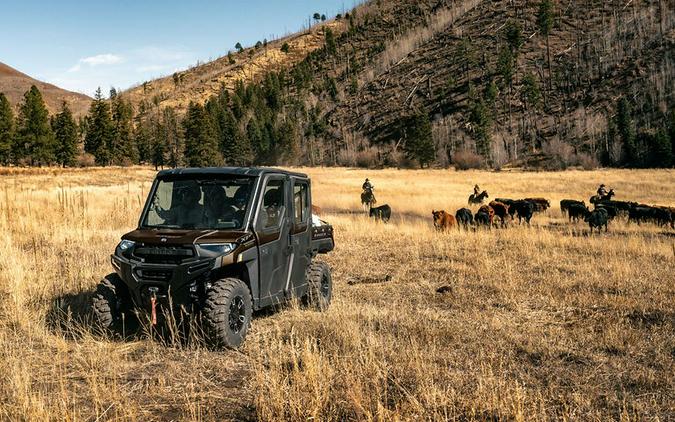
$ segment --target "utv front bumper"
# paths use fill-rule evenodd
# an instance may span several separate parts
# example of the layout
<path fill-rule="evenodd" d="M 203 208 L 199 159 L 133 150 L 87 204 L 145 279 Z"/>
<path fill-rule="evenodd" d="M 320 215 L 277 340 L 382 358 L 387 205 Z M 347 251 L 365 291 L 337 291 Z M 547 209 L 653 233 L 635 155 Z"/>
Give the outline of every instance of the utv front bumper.
<path fill-rule="evenodd" d="M 182 306 L 200 305 L 199 301 L 203 294 L 210 273 L 216 264 L 217 258 L 209 257 L 210 258 L 199 257 L 194 251 L 191 257 L 186 256 L 161 255 L 157 255 L 168 259 L 154 259 L 155 262 L 149 262 L 148 258 L 140 258 L 133 250 L 128 253 L 120 254 L 118 250 L 111 257 L 112 266 L 127 286 L 131 297 L 136 307 L 145 309 L 149 309 L 153 296 L 159 305 L 176 308 Z M 155 248 L 161 253 L 169 248 Z"/>

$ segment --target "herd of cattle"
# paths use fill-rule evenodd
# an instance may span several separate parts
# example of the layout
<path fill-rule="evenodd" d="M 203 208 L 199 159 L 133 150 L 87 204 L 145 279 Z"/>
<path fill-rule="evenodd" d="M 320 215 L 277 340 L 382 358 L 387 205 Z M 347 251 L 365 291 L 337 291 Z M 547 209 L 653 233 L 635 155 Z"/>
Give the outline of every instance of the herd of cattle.
<path fill-rule="evenodd" d="M 622 215 L 627 216 L 629 223 L 633 222 L 639 224 L 649 222 L 662 226 L 669 226 L 675 229 L 675 207 L 653 206 L 631 202 L 606 199 L 600 199 L 593 197 L 590 202 L 595 206 L 593 210 L 589 209 L 583 201 L 568 199 L 560 200 L 560 207 L 563 215 L 567 215 L 570 221 L 576 222 L 582 219 L 588 224 L 592 233 L 596 228 L 599 232 L 603 227 L 607 232 L 609 222 Z M 445 230 L 453 228 L 485 227 L 490 228 L 497 223 L 504 227 L 517 216 L 520 224 L 524 221 L 529 225 L 534 213 L 544 212 L 551 207 L 550 201 L 544 198 L 531 198 L 519 199 L 497 198 L 486 205 L 481 205 L 475 214 L 468 208 L 461 208 L 453 215 L 445 211 L 432 211 L 434 226 L 437 230 Z M 468 205 L 476 204 L 470 200 Z"/>
<path fill-rule="evenodd" d="M 460 208 L 454 215 L 443 210 L 437 211 L 432 211 L 434 227 L 440 231 L 451 229 L 456 227 L 465 229 L 482 227 L 490 228 L 497 224 L 504 227 L 517 216 L 519 223 L 525 222 L 529 225 L 535 213 L 545 212 L 552 206 L 548 199 L 538 197 L 521 199 L 497 198 L 486 205 L 482 202 L 490 196 L 485 191 L 479 195 L 472 195 L 469 199 L 469 206 L 478 205 L 478 211 L 474 214 L 470 208 Z M 560 201 L 560 208 L 563 215 L 567 215 L 570 222 L 577 222 L 581 219 L 589 225 L 592 233 L 596 228 L 599 232 L 603 227 L 607 232 L 609 222 L 620 216 L 627 216 L 628 223 L 642 223 L 649 222 L 661 226 L 669 226 L 675 230 L 675 207 L 655 206 L 633 202 L 612 200 L 613 190 L 607 197 L 593 197 L 589 200 L 594 206 L 593 210 L 589 209 L 585 202 L 571 199 L 564 199 Z M 391 219 L 392 210 L 390 206 L 386 204 L 378 207 L 370 207 L 369 212 L 370 217 L 387 223 Z"/>

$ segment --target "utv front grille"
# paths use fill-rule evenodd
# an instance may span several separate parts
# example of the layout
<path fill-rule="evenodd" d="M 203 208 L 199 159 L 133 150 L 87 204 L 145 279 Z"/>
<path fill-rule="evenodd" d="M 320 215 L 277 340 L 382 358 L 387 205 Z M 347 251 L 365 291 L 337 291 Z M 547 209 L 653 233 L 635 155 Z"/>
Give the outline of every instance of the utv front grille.
<path fill-rule="evenodd" d="M 141 269 L 136 270 L 136 274 L 141 280 L 146 281 L 151 281 L 168 282 L 171 280 L 173 273 L 171 270 L 142 269 Z"/>
<path fill-rule="evenodd" d="M 148 263 L 165 264 L 180 264 L 185 260 L 194 257 L 195 253 L 192 247 L 185 247 L 179 246 L 175 247 L 163 246 L 154 246 L 140 245 L 135 248 L 133 252 L 134 256 Z"/>

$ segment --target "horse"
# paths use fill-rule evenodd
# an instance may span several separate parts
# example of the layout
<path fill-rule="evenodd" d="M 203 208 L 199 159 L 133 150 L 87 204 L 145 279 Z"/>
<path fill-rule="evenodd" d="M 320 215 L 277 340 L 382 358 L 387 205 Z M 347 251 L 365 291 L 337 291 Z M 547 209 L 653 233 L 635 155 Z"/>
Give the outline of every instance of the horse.
<path fill-rule="evenodd" d="M 484 191 L 477 195 L 475 194 L 470 194 L 468 201 L 468 205 L 479 205 L 483 203 L 486 198 L 490 198 L 487 191 Z"/>
<path fill-rule="evenodd" d="M 590 203 L 594 204 L 605 201 L 610 201 L 615 194 L 615 193 L 612 188 L 606 195 L 595 195 L 590 198 Z"/>
<path fill-rule="evenodd" d="M 377 202 L 375 197 L 373 191 L 369 189 L 365 189 L 361 194 L 361 202 L 364 209 L 369 209 L 373 207 Z"/>

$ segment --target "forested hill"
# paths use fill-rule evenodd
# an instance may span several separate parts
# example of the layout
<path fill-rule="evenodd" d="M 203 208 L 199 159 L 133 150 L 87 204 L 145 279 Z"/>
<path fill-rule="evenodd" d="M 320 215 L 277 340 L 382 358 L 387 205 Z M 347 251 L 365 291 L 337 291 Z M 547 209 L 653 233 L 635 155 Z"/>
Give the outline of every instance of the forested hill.
<path fill-rule="evenodd" d="M 86 113 L 91 102 L 91 98 L 83 94 L 68 91 L 47 83 L 39 81 L 1 62 L 0 63 L 0 93 L 3 93 L 13 107 L 17 107 L 19 103 L 23 100 L 24 94 L 34 85 L 38 87 L 42 93 L 44 100 L 49 111 L 53 113 L 57 112 L 65 101 L 76 116 L 82 116 Z"/>
<path fill-rule="evenodd" d="M 99 94 L 78 131 L 85 152 L 98 164 L 145 162 L 168 166 L 305 164 L 310 165 L 385 166 L 530 167 L 558 169 L 570 166 L 672 167 L 675 154 L 674 66 L 675 44 L 675 2 L 664 0 L 493 1 L 489 0 L 372 0 L 336 17 L 315 16 L 313 28 L 277 41 L 262 40 L 249 48 L 240 47 L 219 59 L 112 95 L 108 101 Z"/>

